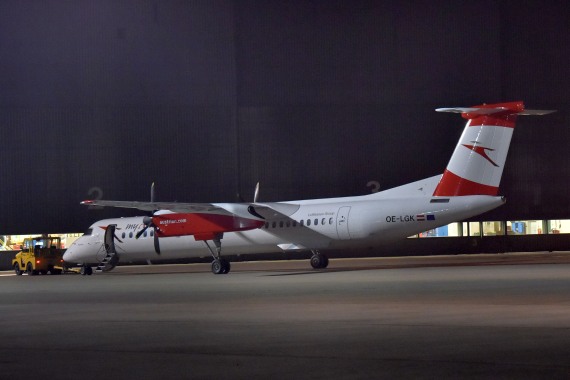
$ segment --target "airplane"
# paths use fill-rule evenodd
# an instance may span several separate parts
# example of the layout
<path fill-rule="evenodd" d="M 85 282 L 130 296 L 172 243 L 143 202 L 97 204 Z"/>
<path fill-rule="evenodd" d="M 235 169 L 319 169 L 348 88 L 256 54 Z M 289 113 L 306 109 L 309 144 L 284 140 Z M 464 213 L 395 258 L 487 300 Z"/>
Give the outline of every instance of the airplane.
<path fill-rule="evenodd" d="M 441 174 L 376 193 L 358 196 L 278 202 L 262 202 L 258 201 L 259 183 L 256 188 L 253 202 L 231 203 L 187 203 L 155 201 L 151 188 L 151 202 L 99 200 L 85 200 L 82 205 L 132 208 L 151 213 L 146 216 L 107 219 L 96 222 L 68 248 L 63 257 L 66 263 L 81 266 L 81 274 L 92 274 L 94 265 L 97 271 L 111 271 L 119 262 L 172 260 L 183 258 L 212 256 L 211 270 L 215 274 L 228 274 L 231 268 L 229 260 L 222 255 L 222 241 L 224 253 L 234 254 L 311 251 L 310 265 L 317 270 L 328 267 L 328 257 L 321 251 L 372 246 L 376 244 L 403 238 L 481 214 L 500 206 L 506 202 L 505 197 L 498 195 L 500 182 L 516 120 L 518 115 L 546 115 L 555 110 L 525 110 L 522 100 L 469 107 L 437 108 L 437 112 L 459 113 L 467 122 L 445 171 Z"/>

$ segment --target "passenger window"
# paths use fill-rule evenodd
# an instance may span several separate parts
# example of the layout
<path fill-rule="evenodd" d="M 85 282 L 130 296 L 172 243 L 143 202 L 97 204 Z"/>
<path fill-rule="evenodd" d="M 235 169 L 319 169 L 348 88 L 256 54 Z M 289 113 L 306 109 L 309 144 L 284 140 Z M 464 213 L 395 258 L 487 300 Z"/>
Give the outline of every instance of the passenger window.
<path fill-rule="evenodd" d="M 279 226 L 281 229 L 284 225 L 284 222 L 282 221 L 280 221 Z"/>
<path fill-rule="evenodd" d="M 265 226 L 266 229 L 269 228 L 269 222 L 267 222 L 266 221 Z"/>
<path fill-rule="evenodd" d="M 304 220 L 300 220 L 299 223 L 301 227 L 304 226 Z"/>
<path fill-rule="evenodd" d="M 147 235 L 147 231 L 146 230 L 143 234 L 143 238 L 144 236 L 146 239 Z"/>
<path fill-rule="evenodd" d="M 276 222 L 274 222 L 276 221 L 272 222 L 272 228 L 276 228 Z"/>
<path fill-rule="evenodd" d="M 325 219 L 324 217 L 321 221 L 321 224 L 324 225 L 325 225 L 326 220 Z"/>
<path fill-rule="evenodd" d="M 286 222 L 286 227 L 290 228 L 288 227 L 290 227 L 290 222 L 288 219 Z"/>
<path fill-rule="evenodd" d="M 332 225 L 333 224 L 333 220 L 332 216 L 329 220 L 329 224 Z"/>
<path fill-rule="evenodd" d="M 297 223 L 297 221 L 295 220 L 293 220 L 292 225 L 294 227 L 296 227 Z"/>
<path fill-rule="evenodd" d="M 318 219 L 315 219 L 314 222 L 315 225 L 318 225 Z"/>
<path fill-rule="evenodd" d="M 133 233 L 131 231 L 129 234 L 129 238 L 132 238 L 133 237 Z"/>
<path fill-rule="evenodd" d="M 311 225 L 311 220 L 309 219 L 307 219 L 306 225 L 309 226 Z"/>
<path fill-rule="evenodd" d="M 154 235 L 154 230 L 151 230 L 150 232 L 150 236 L 153 237 Z"/>
<path fill-rule="evenodd" d="M 124 231 L 122 234 L 122 239 L 125 239 L 126 235 L 126 234 Z"/>

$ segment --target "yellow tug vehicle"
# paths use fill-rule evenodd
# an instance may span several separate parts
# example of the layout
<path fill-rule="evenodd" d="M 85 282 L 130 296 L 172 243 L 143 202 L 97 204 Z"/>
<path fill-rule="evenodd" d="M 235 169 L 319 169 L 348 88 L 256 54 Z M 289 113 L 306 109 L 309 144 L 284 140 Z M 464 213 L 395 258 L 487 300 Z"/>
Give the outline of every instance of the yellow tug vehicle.
<path fill-rule="evenodd" d="M 61 241 L 60 237 L 40 236 L 42 237 L 25 238 L 20 250 L 12 261 L 12 266 L 17 276 L 25 273 L 31 276 L 39 274 L 61 274 L 63 271 L 63 254 L 66 250 L 61 248 Z"/>

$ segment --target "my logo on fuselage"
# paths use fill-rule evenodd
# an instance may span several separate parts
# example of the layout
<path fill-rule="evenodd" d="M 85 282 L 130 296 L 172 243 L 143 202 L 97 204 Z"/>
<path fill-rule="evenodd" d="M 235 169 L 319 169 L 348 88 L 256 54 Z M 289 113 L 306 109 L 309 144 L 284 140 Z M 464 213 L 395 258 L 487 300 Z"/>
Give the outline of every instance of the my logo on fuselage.
<path fill-rule="evenodd" d="M 474 144 L 473 145 L 465 144 L 461 144 L 465 147 L 480 155 L 488 161 L 495 167 L 500 167 L 488 156 L 487 151 L 494 151 L 494 149 L 485 147 L 478 145 L 480 143 L 476 141 L 470 141 Z"/>

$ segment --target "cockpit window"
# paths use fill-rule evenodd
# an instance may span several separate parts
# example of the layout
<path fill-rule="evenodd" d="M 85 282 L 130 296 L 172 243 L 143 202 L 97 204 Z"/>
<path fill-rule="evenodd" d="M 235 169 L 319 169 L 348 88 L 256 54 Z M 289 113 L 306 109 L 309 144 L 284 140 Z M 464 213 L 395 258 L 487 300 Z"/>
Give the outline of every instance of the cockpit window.
<path fill-rule="evenodd" d="M 94 229 L 90 228 L 86 230 L 84 234 L 84 236 L 88 236 L 92 235 L 93 230 Z"/>

